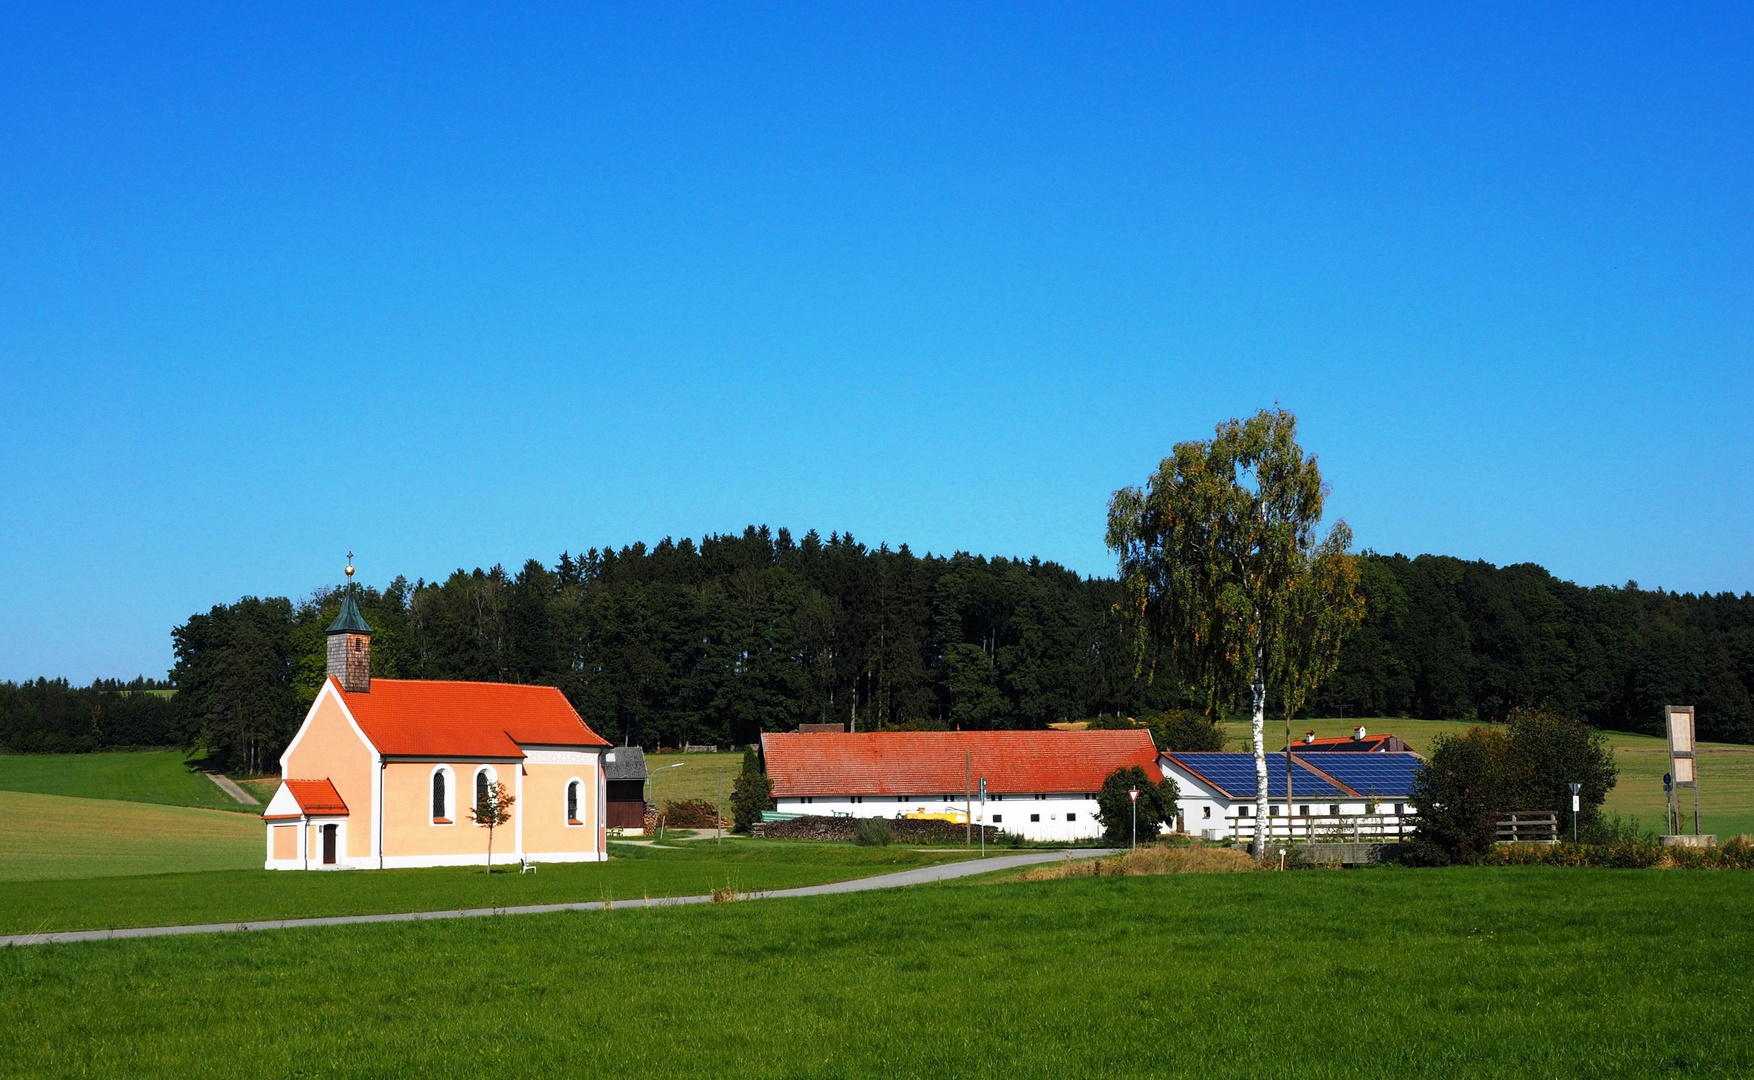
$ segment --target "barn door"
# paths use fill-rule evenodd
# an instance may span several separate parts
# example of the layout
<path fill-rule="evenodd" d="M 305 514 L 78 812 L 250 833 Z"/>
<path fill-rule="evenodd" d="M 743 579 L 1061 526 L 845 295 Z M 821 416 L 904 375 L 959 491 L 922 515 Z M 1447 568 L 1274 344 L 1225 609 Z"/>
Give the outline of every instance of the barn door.
<path fill-rule="evenodd" d="M 338 824 L 327 824 L 322 826 L 322 864 L 327 865 L 334 865 L 336 861 L 336 855 Z"/>

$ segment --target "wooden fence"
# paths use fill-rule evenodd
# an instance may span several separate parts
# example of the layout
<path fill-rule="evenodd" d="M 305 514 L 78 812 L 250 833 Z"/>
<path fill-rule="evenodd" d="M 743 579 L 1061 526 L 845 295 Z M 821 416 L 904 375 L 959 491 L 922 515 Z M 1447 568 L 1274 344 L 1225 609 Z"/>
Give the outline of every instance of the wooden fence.
<path fill-rule="evenodd" d="M 1266 836 L 1270 839 L 1280 838 L 1318 843 L 1366 842 L 1373 843 L 1398 843 L 1416 830 L 1416 819 L 1411 814 L 1397 815 L 1328 815 L 1245 817 L 1225 819 L 1233 828 L 1232 834 L 1238 841 L 1253 842 L 1255 835 L 1255 823 L 1264 819 L 1267 823 Z"/>
<path fill-rule="evenodd" d="M 1496 840 L 1501 843 L 1555 843 L 1558 839 L 1558 815 L 1553 812 L 1518 812 L 1500 816 L 1496 826 Z"/>

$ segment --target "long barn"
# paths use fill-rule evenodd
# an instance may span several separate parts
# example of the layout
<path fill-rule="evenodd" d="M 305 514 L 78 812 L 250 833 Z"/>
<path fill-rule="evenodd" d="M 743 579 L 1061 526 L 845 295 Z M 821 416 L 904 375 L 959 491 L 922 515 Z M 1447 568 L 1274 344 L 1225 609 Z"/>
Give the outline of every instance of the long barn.
<path fill-rule="evenodd" d="M 810 815 L 890 818 L 926 815 L 990 826 L 1034 840 L 1063 841 L 1093 838 L 1102 834 L 1095 797 L 1103 782 L 1117 769 L 1139 765 L 1154 782 L 1161 778 L 1157 751 L 1147 730 L 1119 731 L 1052 731 L 817 733 L 769 733 L 762 736 L 763 762 L 779 812 Z M 985 805 L 978 798 L 983 779 L 988 793 Z"/>

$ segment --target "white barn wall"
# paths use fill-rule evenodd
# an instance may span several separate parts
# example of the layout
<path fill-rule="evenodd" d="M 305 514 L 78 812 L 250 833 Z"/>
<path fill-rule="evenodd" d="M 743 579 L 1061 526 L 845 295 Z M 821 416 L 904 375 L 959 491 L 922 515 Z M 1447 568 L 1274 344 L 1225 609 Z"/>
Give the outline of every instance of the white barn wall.
<path fill-rule="evenodd" d="M 1099 838 L 1103 831 L 1093 793 L 1008 793 L 1001 796 L 990 795 L 985 806 L 977 799 L 972 803 L 975 823 L 988 825 L 1033 841 L 1064 842 Z M 963 814 L 969 804 L 959 797 L 948 801 L 938 796 L 824 796 L 781 798 L 775 799 L 778 812 L 809 815 L 891 819 L 911 813 Z"/>

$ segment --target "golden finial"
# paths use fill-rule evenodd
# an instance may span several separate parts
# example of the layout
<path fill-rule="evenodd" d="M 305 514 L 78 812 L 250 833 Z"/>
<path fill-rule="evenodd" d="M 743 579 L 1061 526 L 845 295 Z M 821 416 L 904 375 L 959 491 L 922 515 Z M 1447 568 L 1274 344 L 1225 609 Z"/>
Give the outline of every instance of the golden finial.
<path fill-rule="evenodd" d="M 344 572 L 350 583 L 355 571 L 354 567 L 352 564 L 353 554 L 350 550 L 347 556 L 348 561 Z"/>

